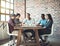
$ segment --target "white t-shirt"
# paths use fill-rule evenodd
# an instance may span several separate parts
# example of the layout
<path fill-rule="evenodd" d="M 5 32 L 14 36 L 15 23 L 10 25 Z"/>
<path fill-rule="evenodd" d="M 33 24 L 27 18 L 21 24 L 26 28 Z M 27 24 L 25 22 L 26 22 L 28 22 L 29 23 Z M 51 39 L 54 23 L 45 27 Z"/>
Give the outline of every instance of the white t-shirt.
<path fill-rule="evenodd" d="M 35 24 L 35 20 L 31 18 L 30 20 L 26 19 L 23 20 L 23 23 L 27 25 L 31 25 L 30 26 L 34 24 Z"/>

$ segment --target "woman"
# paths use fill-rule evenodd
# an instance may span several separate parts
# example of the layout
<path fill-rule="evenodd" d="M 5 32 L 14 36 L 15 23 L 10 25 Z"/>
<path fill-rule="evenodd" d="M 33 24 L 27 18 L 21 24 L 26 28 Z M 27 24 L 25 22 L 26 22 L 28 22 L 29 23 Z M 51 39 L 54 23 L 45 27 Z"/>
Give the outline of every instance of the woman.
<path fill-rule="evenodd" d="M 47 22 L 45 26 L 46 30 L 46 32 L 44 34 L 46 33 L 49 34 L 51 33 L 52 23 L 53 25 L 53 20 L 51 14 L 47 14 L 45 18 L 47 19 Z"/>
<path fill-rule="evenodd" d="M 46 18 L 47 22 L 43 28 L 44 28 L 46 29 L 38 30 L 39 35 L 41 40 L 44 41 L 41 36 L 41 35 L 46 34 L 51 34 L 51 30 L 53 22 L 53 20 L 51 14 L 47 14 L 45 18 Z"/>

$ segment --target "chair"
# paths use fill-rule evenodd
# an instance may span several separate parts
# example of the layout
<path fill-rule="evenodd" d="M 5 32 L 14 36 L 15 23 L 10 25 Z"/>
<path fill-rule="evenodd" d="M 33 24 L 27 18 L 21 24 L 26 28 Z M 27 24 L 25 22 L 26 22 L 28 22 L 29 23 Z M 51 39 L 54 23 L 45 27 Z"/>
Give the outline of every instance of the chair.
<path fill-rule="evenodd" d="M 13 37 L 13 42 L 12 40 L 13 44 L 12 45 L 9 43 L 10 46 L 13 46 L 15 43 L 15 36 L 19 36 L 17 35 L 18 33 L 19 32 L 14 30 L 12 33 L 9 33 L 9 29 L 8 24 L 7 22 L 7 33 L 8 35 Z"/>
<path fill-rule="evenodd" d="M 46 42 L 48 37 L 53 35 L 53 29 L 54 25 L 52 25 L 51 34 L 45 34 L 41 36 L 45 38 L 44 39 Z M 47 41 L 47 43 L 48 43 L 48 42 Z"/>

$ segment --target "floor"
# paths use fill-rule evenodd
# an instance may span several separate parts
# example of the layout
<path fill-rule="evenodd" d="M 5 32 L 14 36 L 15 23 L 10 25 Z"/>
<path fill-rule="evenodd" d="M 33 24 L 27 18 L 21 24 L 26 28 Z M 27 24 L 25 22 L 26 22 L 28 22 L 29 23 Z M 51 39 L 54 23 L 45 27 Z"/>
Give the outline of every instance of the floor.
<path fill-rule="evenodd" d="M 53 46 L 60 46 L 60 35 L 56 35 L 58 36 L 54 35 L 49 37 L 48 36 L 48 41 L 50 41 L 50 44 Z M 5 40 L 5 42 L 3 41 L 1 42 L 0 40 L 0 46 L 8 46 L 8 44 L 9 40 Z"/>

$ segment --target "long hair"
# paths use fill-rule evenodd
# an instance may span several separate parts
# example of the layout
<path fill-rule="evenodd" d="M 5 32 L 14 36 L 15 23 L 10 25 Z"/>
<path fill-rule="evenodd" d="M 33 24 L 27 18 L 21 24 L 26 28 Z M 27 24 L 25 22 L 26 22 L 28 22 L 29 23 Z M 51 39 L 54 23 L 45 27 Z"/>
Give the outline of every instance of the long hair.
<path fill-rule="evenodd" d="M 50 21 L 51 19 L 52 22 L 53 24 L 53 20 L 51 14 L 47 14 Z"/>
<path fill-rule="evenodd" d="M 21 16 L 20 13 L 17 13 L 16 16 Z"/>

